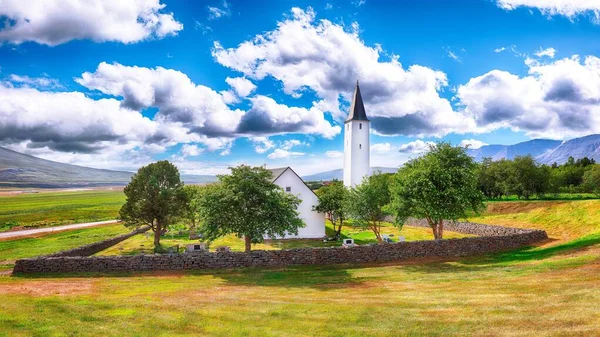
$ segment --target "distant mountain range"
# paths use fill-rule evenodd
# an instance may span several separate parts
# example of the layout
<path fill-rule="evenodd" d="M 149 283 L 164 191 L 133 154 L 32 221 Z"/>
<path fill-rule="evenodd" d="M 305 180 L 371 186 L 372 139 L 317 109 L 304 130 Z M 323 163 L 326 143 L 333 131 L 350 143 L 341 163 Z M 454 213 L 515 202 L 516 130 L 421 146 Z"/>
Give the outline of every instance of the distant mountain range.
<path fill-rule="evenodd" d="M 0 147 L 0 187 L 46 187 L 50 188 L 65 187 L 106 186 L 125 185 L 131 180 L 132 172 L 96 169 L 56 162 L 27 155 Z M 490 156 L 493 160 L 512 159 L 517 156 L 531 155 L 539 162 L 544 164 L 565 163 L 571 155 L 576 159 L 585 157 L 592 158 L 600 163 L 600 135 L 591 135 L 562 142 L 554 140 L 542 139 L 536 139 L 512 145 L 487 145 L 477 149 L 469 149 L 468 153 L 478 161 Z M 306 181 L 329 181 L 334 179 L 343 180 L 343 169 L 339 169 L 308 175 L 301 177 Z M 182 180 L 187 183 L 198 184 L 216 181 L 216 177 L 211 175 L 182 175 Z M 372 167 L 372 172 L 379 171 L 386 173 L 396 172 L 398 168 L 382 167 Z"/>
<path fill-rule="evenodd" d="M 301 177 L 304 181 L 330 181 L 335 179 L 339 180 L 343 180 L 343 169 L 339 169 L 333 170 L 314 174 Z M 373 167 L 370 169 L 374 172 L 380 171 L 383 173 L 394 173 L 398 171 L 398 168 L 386 167 Z"/>
<path fill-rule="evenodd" d="M 134 173 L 130 172 L 97 169 L 61 163 L 43 159 L 27 155 L 0 147 L 0 187 L 25 187 L 48 188 L 77 187 L 110 186 L 115 186 L 126 185 Z M 195 184 L 208 182 L 217 180 L 214 176 L 194 175 L 182 175 L 182 180 L 187 183 Z"/>
<path fill-rule="evenodd" d="M 595 159 L 597 163 L 600 162 L 600 135 L 589 135 L 584 137 L 572 139 L 567 141 L 561 141 L 545 139 L 536 139 L 512 145 L 487 145 L 477 149 L 469 149 L 468 153 L 474 157 L 477 161 L 481 161 L 484 157 L 489 157 L 493 160 L 508 159 L 512 159 L 517 156 L 521 156 L 532 155 L 540 164 L 551 164 L 555 162 L 558 164 L 566 163 L 570 155 L 576 159 L 586 157 Z"/>

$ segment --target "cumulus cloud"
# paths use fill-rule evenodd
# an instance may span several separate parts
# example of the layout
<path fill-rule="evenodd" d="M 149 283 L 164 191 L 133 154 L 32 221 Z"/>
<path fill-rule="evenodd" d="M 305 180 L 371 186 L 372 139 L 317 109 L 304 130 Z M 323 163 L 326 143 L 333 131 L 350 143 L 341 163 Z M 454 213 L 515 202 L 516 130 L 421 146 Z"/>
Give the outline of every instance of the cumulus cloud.
<path fill-rule="evenodd" d="M 506 10 L 513 10 L 522 7 L 538 9 L 542 14 L 552 16 L 557 15 L 561 15 L 573 20 L 577 15 L 588 14 L 593 15 L 595 22 L 600 22 L 600 2 L 592 0 L 521 0 L 497 0 L 498 6 Z"/>
<path fill-rule="evenodd" d="M 516 131 L 523 131 L 533 137 L 548 137 L 561 139 L 586 135 L 600 132 L 600 59 L 594 56 L 581 57 L 575 56 L 548 63 L 543 63 L 527 58 L 526 63 L 529 68 L 528 75 L 523 77 L 499 70 L 494 70 L 470 80 L 467 84 L 460 86 L 457 91 L 458 104 L 464 107 L 465 112 L 473 117 L 481 131 L 505 127 L 509 127 Z"/>
<path fill-rule="evenodd" d="M 251 94 L 256 88 L 256 85 L 249 80 L 243 77 L 237 77 L 235 78 L 227 77 L 225 81 L 227 82 L 239 97 L 244 98 Z"/>
<path fill-rule="evenodd" d="M 430 150 L 430 146 L 435 146 L 435 142 L 428 142 L 420 140 L 417 140 L 410 142 L 399 146 L 398 151 L 402 153 L 408 153 L 417 154 L 426 152 Z"/>
<path fill-rule="evenodd" d="M 448 85 L 446 74 L 426 67 L 415 65 L 404 67 L 396 55 L 384 61 L 381 45 L 367 46 L 358 35 L 358 25 L 354 22 L 349 28 L 324 20 L 316 21 L 314 10 L 293 8 L 292 15 L 278 24 L 277 28 L 244 42 L 233 48 L 226 48 L 216 41 L 212 52 L 216 61 L 253 79 L 260 80 L 270 76 L 283 84 L 283 92 L 296 98 L 311 90 L 319 99 L 312 104 L 314 108 L 331 114 L 339 121 L 344 120 L 357 78 L 361 83 L 361 90 L 369 116 L 373 120 L 372 129 L 377 133 L 389 135 L 405 134 L 410 135 L 439 135 L 468 128 L 473 123 L 453 109 L 449 101 L 438 94 Z"/>
<path fill-rule="evenodd" d="M 252 137 L 251 140 L 254 145 L 254 149 L 258 154 L 262 154 L 266 152 L 275 147 L 275 145 L 273 141 L 272 141 L 267 137 Z"/>
<path fill-rule="evenodd" d="M 397 148 L 391 145 L 391 144 L 387 142 L 385 143 L 378 143 L 371 145 L 370 149 L 372 153 L 388 153 L 392 151 L 395 151 Z"/>
<path fill-rule="evenodd" d="M 332 126 L 324 117 L 324 113 L 315 107 L 308 109 L 300 107 L 291 107 L 278 103 L 270 97 L 259 95 L 248 99 L 252 102 L 252 107 L 241 119 L 237 132 L 241 134 L 254 134 L 259 135 L 293 133 L 319 134 L 326 138 L 332 138 L 341 132 L 340 126 Z"/>
<path fill-rule="evenodd" d="M 483 146 L 488 145 L 488 144 L 478 140 L 472 139 L 465 139 L 460 142 L 459 146 L 463 147 L 467 147 L 471 149 L 478 149 L 482 147 Z"/>
<path fill-rule="evenodd" d="M 274 151 L 267 156 L 267 158 L 272 159 L 282 159 L 292 157 L 296 157 L 305 155 L 305 153 L 301 152 L 297 152 L 289 151 L 282 149 L 275 149 Z"/>
<path fill-rule="evenodd" d="M 5 18 L 3 26 L 0 26 L 0 42 L 4 41 L 18 44 L 29 41 L 52 46 L 58 45 L 72 40 L 89 39 L 99 42 L 112 41 L 127 43 L 133 43 L 152 38 L 162 38 L 169 35 L 175 35 L 179 31 L 183 29 L 183 25 L 174 18 L 173 14 L 165 11 L 165 5 L 158 0 L 139 0 L 133 1 L 111 0 L 88 0 L 82 1 L 60 0 L 3 0 L 0 6 L 0 17 Z"/>
<path fill-rule="evenodd" d="M 553 48 L 541 49 L 541 48 L 534 54 L 539 57 L 543 57 L 545 56 L 550 58 L 554 58 L 555 56 L 556 50 Z"/>
<path fill-rule="evenodd" d="M 87 153 L 97 153 L 118 146 L 123 150 L 146 145 L 146 141 L 159 131 L 159 127 L 156 122 L 144 117 L 138 112 L 123 108 L 118 100 L 112 99 L 93 100 L 78 92 L 47 92 L 32 88 L 14 88 L 0 85 L 0 144 L 21 144 L 30 149 L 45 148 L 53 151 Z"/>
<path fill-rule="evenodd" d="M 198 156 L 203 152 L 203 148 L 196 146 L 198 145 L 192 144 L 184 144 L 181 149 L 181 153 L 183 157 L 194 156 Z"/>

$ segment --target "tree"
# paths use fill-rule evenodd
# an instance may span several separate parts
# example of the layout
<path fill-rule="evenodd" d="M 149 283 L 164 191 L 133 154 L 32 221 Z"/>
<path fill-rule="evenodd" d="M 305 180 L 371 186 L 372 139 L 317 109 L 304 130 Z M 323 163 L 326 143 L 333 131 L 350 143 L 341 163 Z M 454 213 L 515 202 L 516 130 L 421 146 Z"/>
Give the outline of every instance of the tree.
<path fill-rule="evenodd" d="M 535 194 L 540 196 L 549 190 L 550 178 L 550 172 L 548 166 L 539 166 L 529 154 L 528 156 L 518 156 L 514 158 L 512 162 L 511 181 L 509 188 L 509 192 L 512 194 L 516 194 L 519 198 L 523 197 L 528 199 Z"/>
<path fill-rule="evenodd" d="M 318 197 L 318 204 L 314 208 L 315 211 L 325 213 L 328 218 L 333 225 L 334 230 L 336 239 L 340 237 L 341 232 L 346 215 L 344 205 L 348 195 L 348 191 L 341 181 L 335 180 L 333 182 L 320 188 L 316 193 Z"/>
<path fill-rule="evenodd" d="M 183 215 L 186 207 L 186 197 L 178 170 L 174 165 L 167 161 L 160 161 L 140 168 L 125 188 L 124 193 L 127 198 L 125 203 L 120 210 L 120 219 L 128 226 L 149 225 L 154 234 L 154 241 L 155 249 L 160 246 L 160 236 L 165 233 L 174 220 Z"/>
<path fill-rule="evenodd" d="M 364 178 L 361 184 L 351 189 L 347 196 L 344 208 L 349 217 L 354 221 L 354 225 L 371 229 L 380 243 L 383 241 L 381 235 L 381 225 L 386 215 L 383 208 L 388 205 L 390 201 L 390 196 L 389 185 L 390 175 L 379 172 Z"/>
<path fill-rule="evenodd" d="M 409 217 L 425 218 L 432 229 L 436 241 L 443 238 L 444 220 L 456 220 L 467 217 L 467 211 L 479 212 L 483 207 L 483 194 L 477 189 L 477 165 L 462 146 L 453 147 L 448 143 L 443 142 L 432 146 L 426 155 L 410 161 L 396 174 L 391 187 L 392 202 L 390 208 L 395 214 L 397 224 L 401 226 Z"/>
<path fill-rule="evenodd" d="M 600 198 L 600 164 L 598 165 L 593 165 L 591 169 L 588 169 L 585 173 L 583 177 L 583 185 L 586 190 L 595 194 Z"/>
<path fill-rule="evenodd" d="M 185 212 L 183 216 L 187 222 L 191 230 L 195 230 L 198 226 L 200 218 L 200 199 L 203 192 L 206 188 L 206 186 L 194 185 L 184 185 L 184 191 L 186 195 L 187 205 Z"/>
<path fill-rule="evenodd" d="M 297 235 L 299 228 L 304 226 L 303 222 L 298 216 L 297 208 L 301 200 L 295 196 L 285 192 L 277 185 L 272 182 L 271 172 L 261 167 L 253 167 L 242 165 L 231 169 L 231 175 L 218 175 L 219 182 L 207 186 L 199 200 L 200 218 L 202 222 L 202 234 L 206 240 L 211 241 L 228 234 L 232 233 L 245 238 L 245 251 L 250 252 L 252 243 L 259 243 L 263 241 L 265 235 L 272 238 L 289 234 Z"/>

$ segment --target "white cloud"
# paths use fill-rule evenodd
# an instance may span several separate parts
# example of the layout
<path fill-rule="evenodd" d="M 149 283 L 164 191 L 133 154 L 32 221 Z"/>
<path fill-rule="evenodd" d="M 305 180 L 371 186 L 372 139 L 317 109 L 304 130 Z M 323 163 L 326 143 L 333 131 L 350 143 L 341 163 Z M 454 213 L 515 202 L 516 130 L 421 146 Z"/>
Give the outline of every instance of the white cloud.
<path fill-rule="evenodd" d="M 112 41 L 126 43 L 133 43 L 152 38 L 162 38 L 169 35 L 175 35 L 179 31 L 183 29 L 183 25 L 174 18 L 173 14 L 164 11 L 165 5 L 156 0 L 138 0 L 134 1 L 112 0 L 88 0 L 84 1 L 58 0 L 3 0 L 0 6 L 0 16 L 10 20 L 0 31 L 0 40 L 18 44 L 28 41 L 54 46 L 73 40 L 84 39 L 90 39 L 99 42 Z"/>
<path fill-rule="evenodd" d="M 370 149 L 372 153 L 389 153 L 389 152 L 397 150 L 397 148 L 391 145 L 391 144 L 387 142 L 385 143 L 378 143 L 371 145 Z"/>
<path fill-rule="evenodd" d="M 10 83 L 24 85 L 32 87 L 41 88 L 57 88 L 62 87 L 58 80 L 46 77 L 34 77 L 24 76 L 13 74 L 11 74 L 8 80 Z"/>
<path fill-rule="evenodd" d="M 402 153 L 408 153 L 417 154 L 427 152 L 430 150 L 430 146 L 434 146 L 436 142 L 427 142 L 420 140 L 417 140 L 410 142 L 399 146 L 398 151 Z"/>
<path fill-rule="evenodd" d="M 447 56 L 456 61 L 460 63 L 462 62 L 462 59 L 458 56 L 459 55 L 450 48 L 448 47 L 446 48 L 445 49 L 447 53 Z"/>
<path fill-rule="evenodd" d="M 463 147 L 467 147 L 471 149 L 478 149 L 482 147 L 483 146 L 488 145 L 488 144 L 478 140 L 472 139 L 465 139 L 460 142 L 459 146 Z"/>
<path fill-rule="evenodd" d="M 294 147 L 303 146 L 310 146 L 307 142 L 303 142 L 299 140 L 295 139 L 290 139 L 283 141 L 281 144 L 281 149 L 286 150 L 290 150 Z"/>
<path fill-rule="evenodd" d="M 272 153 L 267 156 L 267 158 L 272 159 L 282 159 L 292 157 L 302 156 L 306 154 L 302 152 L 294 152 L 281 149 L 275 149 Z"/>
<path fill-rule="evenodd" d="M 326 157 L 331 158 L 338 158 L 343 157 L 344 153 L 340 151 L 326 151 L 325 154 Z"/>
<path fill-rule="evenodd" d="M 365 4 L 366 2 L 366 0 L 352 0 L 351 2 L 353 6 L 358 7 L 359 7 Z"/>
<path fill-rule="evenodd" d="M 235 78 L 227 77 L 225 81 L 227 82 L 240 98 L 244 98 L 251 94 L 256 88 L 256 85 L 249 80 L 243 77 L 237 77 Z"/>
<path fill-rule="evenodd" d="M 581 136 L 593 133 L 600 133 L 600 58 L 588 56 L 583 59 L 577 55 L 548 63 L 543 63 L 527 58 L 526 63 L 529 68 L 529 75 L 522 77 L 500 70 L 494 70 L 470 80 L 467 84 L 459 86 L 457 92 L 458 104 L 477 121 L 479 131 L 484 132 L 503 127 L 511 128 L 516 131 L 523 131 L 531 137 L 547 137 L 561 139 Z"/>
<path fill-rule="evenodd" d="M 506 47 L 499 47 L 501 48 L 497 48 L 493 51 L 496 53 L 500 53 L 506 50 Z"/>
<path fill-rule="evenodd" d="M 417 65 L 404 68 L 396 54 L 388 60 L 382 59 L 385 54 L 380 45 L 368 46 L 359 38 L 357 23 L 347 27 L 324 20 L 316 21 L 314 11 L 310 8 L 306 10 L 292 8 L 292 15 L 278 24 L 277 28 L 244 42 L 233 48 L 225 48 L 218 42 L 214 43 L 213 55 L 217 62 L 256 80 L 271 77 L 283 83 L 283 92 L 296 98 L 308 91 L 313 91 L 318 98 L 312 105 L 320 111 L 331 113 L 339 121 L 344 120 L 357 78 L 361 83 L 361 90 L 373 128 L 376 133 L 388 135 L 441 135 L 454 131 L 461 132 L 471 127 L 475 122 L 454 111 L 449 101 L 438 94 L 448 85 L 445 73 Z"/>
<path fill-rule="evenodd" d="M 228 2 L 223 0 L 222 7 L 208 6 L 207 9 L 209 13 L 208 19 L 211 20 L 215 20 L 224 17 L 230 17 L 231 15 L 230 6 Z"/>
<path fill-rule="evenodd" d="M 543 57 L 546 56 L 550 58 L 554 58 L 555 56 L 556 50 L 553 48 L 541 49 L 541 48 L 534 54 L 539 57 Z"/>
<path fill-rule="evenodd" d="M 113 155 L 136 149 L 140 151 L 164 149 L 170 142 L 155 142 L 149 141 L 161 128 L 157 123 L 143 116 L 138 112 L 123 108 L 117 99 L 92 99 L 79 92 L 48 92 L 30 88 L 14 88 L 0 85 L 0 144 L 20 147 L 29 153 L 47 154 L 52 151 L 57 152 L 92 154 L 107 153 Z"/>
<path fill-rule="evenodd" d="M 261 154 L 265 153 L 266 152 L 275 147 L 275 145 L 273 141 L 272 141 L 267 137 L 252 137 L 251 140 L 253 142 L 256 153 Z"/>
<path fill-rule="evenodd" d="M 561 15 L 573 20 L 577 15 L 588 14 L 593 15 L 595 21 L 599 23 L 600 15 L 600 2 L 595 0 L 497 0 L 498 6 L 506 10 L 513 10 L 520 7 L 535 8 L 545 15 Z"/>
<path fill-rule="evenodd" d="M 184 144 L 181 149 L 181 152 L 183 157 L 194 156 L 198 156 L 202 153 L 204 149 L 199 147 L 196 145 L 188 144 Z"/>

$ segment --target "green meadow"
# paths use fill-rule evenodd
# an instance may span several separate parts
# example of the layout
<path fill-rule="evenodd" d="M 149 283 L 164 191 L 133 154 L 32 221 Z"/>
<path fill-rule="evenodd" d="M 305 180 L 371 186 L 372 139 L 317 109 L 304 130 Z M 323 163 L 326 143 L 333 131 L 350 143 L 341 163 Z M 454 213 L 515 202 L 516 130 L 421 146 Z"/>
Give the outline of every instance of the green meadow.
<path fill-rule="evenodd" d="M 0 195 L 0 232 L 15 228 L 26 228 L 49 227 L 65 224 L 91 222 L 115 219 L 121 206 L 125 201 L 125 196 L 121 190 L 96 190 L 72 192 L 72 191 L 55 192 L 43 191 L 39 193 L 31 193 L 11 195 Z"/>
<path fill-rule="evenodd" d="M 42 275 L 23 277 L 0 276 L 0 332 L 10 336 L 120 336 L 124 335 L 141 336 L 389 336 L 600 336 L 600 200 L 583 201 L 508 202 L 489 205 L 486 214 L 470 220 L 494 224 L 546 229 L 551 239 L 541 245 L 498 254 L 455 260 L 426 260 L 376 265 L 248 269 L 168 273 L 63 275 Z M 409 238 L 406 226 L 400 233 Z"/>

